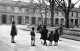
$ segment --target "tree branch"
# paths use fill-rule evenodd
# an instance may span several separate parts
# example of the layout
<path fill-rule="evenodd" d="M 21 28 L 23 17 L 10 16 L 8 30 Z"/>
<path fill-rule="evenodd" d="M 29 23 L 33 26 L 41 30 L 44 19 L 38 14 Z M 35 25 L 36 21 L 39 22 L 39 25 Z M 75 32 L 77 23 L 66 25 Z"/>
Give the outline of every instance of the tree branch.
<path fill-rule="evenodd" d="M 79 0 L 75 3 L 74 3 L 70 9 L 70 11 L 73 7 L 74 9 L 74 7 L 80 0 Z"/>
<path fill-rule="evenodd" d="M 57 2 L 58 6 L 58 8 L 62 8 L 60 9 L 64 11 L 65 13 L 66 11 L 66 7 L 65 3 L 63 8 L 63 4 L 61 2 L 63 1 L 54 0 Z"/>

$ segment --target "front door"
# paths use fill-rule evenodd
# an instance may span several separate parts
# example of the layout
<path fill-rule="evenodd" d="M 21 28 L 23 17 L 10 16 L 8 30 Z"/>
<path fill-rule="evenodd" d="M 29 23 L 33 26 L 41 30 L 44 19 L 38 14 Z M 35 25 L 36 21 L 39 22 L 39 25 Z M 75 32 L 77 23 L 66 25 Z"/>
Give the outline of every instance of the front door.
<path fill-rule="evenodd" d="M 35 24 L 35 17 L 32 17 L 32 24 Z"/>
<path fill-rule="evenodd" d="M 7 23 L 7 15 L 2 15 L 2 23 L 5 24 Z"/>
<path fill-rule="evenodd" d="M 10 18 L 11 22 L 10 20 L 11 24 L 14 20 L 14 16 L 11 15 L 10 17 L 11 19 Z"/>
<path fill-rule="evenodd" d="M 22 16 L 18 16 L 18 24 L 22 24 Z"/>

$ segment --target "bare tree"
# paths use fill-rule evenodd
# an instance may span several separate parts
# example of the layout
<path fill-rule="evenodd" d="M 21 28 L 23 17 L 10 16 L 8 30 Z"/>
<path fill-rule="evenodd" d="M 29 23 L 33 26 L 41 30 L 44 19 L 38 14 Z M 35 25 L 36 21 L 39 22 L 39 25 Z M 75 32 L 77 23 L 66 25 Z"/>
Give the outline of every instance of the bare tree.
<path fill-rule="evenodd" d="M 35 0 L 31 0 L 31 3 L 36 12 L 37 9 L 39 11 L 34 13 L 40 14 L 42 23 L 42 25 L 45 24 L 47 24 L 47 20 L 46 17 L 47 19 L 47 14 L 49 10 L 49 8 L 47 4 L 46 5 L 45 0 L 37 0 L 38 2 L 38 4 Z M 43 21 L 43 13 L 45 15 L 45 19 Z M 34 5 L 35 5 L 35 6 L 34 7 Z M 33 10 L 33 12 L 34 12 L 34 11 Z"/>
<path fill-rule="evenodd" d="M 74 8 L 74 7 L 80 0 L 79 0 L 75 3 L 72 3 L 72 0 L 55 0 L 56 4 L 57 4 L 59 9 L 63 11 L 65 15 L 65 27 L 68 28 L 69 28 L 69 12 L 72 11 L 70 10 Z"/>
<path fill-rule="evenodd" d="M 53 0 L 49 0 L 51 13 L 51 27 L 55 26 L 54 25 L 54 7 L 55 1 Z"/>
<path fill-rule="evenodd" d="M 50 7 L 51 17 L 51 27 L 55 26 L 54 25 L 54 16 L 55 14 L 58 10 L 57 6 L 55 2 L 55 0 L 45 0 L 50 3 Z"/>

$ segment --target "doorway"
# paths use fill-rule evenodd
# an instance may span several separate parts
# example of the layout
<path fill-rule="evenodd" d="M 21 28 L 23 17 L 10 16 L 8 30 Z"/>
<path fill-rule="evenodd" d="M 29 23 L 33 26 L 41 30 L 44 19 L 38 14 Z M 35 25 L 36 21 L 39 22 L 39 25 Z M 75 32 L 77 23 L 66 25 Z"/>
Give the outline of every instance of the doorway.
<path fill-rule="evenodd" d="M 12 23 L 14 20 L 14 16 L 12 14 L 10 17 L 10 22 Z"/>
<path fill-rule="evenodd" d="M 32 17 L 32 24 L 35 24 L 35 17 Z"/>
<path fill-rule="evenodd" d="M 22 16 L 18 16 L 18 24 L 22 24 Z"/>
<path fill-rule="evenodd" d="M 2 15 L 2 23 L 5 24 L 7 23 L 7 15 Z"/>

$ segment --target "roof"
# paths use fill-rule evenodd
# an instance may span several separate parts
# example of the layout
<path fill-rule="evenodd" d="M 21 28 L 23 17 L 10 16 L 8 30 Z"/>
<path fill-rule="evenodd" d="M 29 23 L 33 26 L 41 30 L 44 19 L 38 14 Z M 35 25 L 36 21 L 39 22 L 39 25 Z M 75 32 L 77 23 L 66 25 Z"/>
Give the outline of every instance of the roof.
<path fill-rule="evenodd" d="M 80 12 L 80 8 L 72 8 L 71 12 Z"/>

